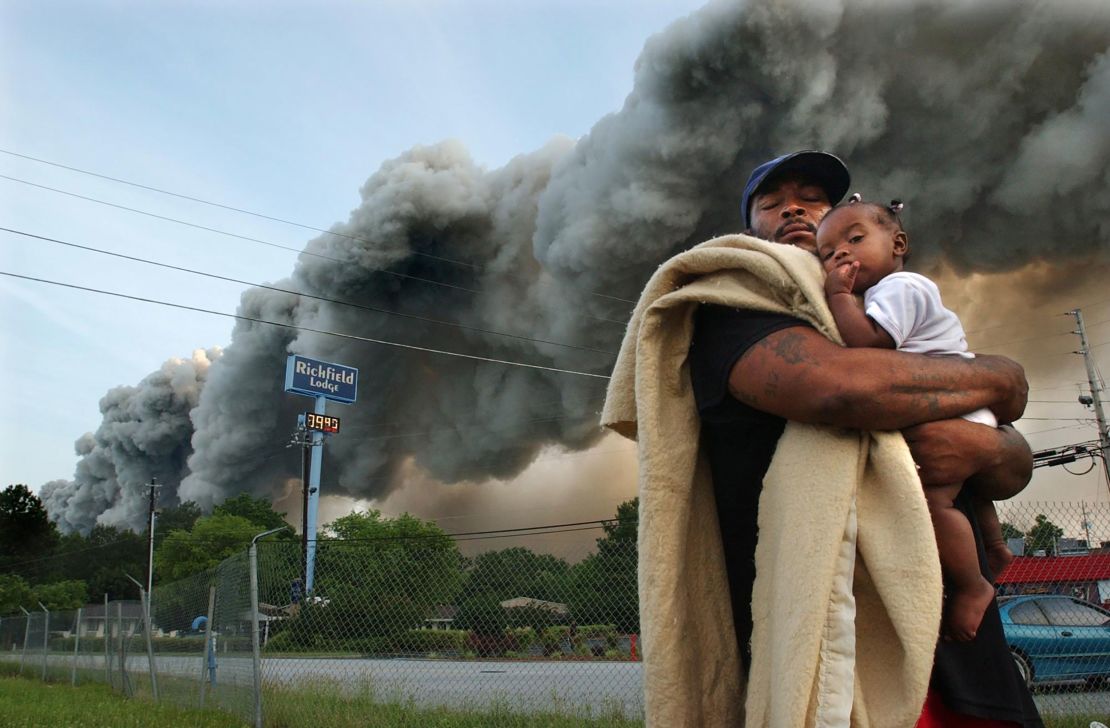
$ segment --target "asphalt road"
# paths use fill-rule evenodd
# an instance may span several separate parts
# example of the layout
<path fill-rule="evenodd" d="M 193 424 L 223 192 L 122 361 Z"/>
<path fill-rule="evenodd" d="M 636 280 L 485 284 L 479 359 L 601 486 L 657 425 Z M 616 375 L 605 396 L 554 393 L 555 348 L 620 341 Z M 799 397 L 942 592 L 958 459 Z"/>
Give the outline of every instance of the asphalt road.
<path fill-rule="evenodd" d="M 630 718 L 642 717 L 642 698 L 640 692 L 641 663 L 628 662 L 544 661 L 487 661 L 400 659 L 263 658 L 263 682 L 311 689 L 314 685 L 359 691 L 371 688 L 380 699 L 411 700 L 418 704 L 477 707 L 495 705 L 523 712 L 559 712 L 571 714 L 610 715 L 617 711 Z M 220 654 L 218 660 L 217 683 L 250 686 L 252 680 L 250 656 Z M 159 655 L 155 658 L 159 675 L 171 675 L 199 680 L 201 673 L 200 656 Z M 145 653 L 128 655 L 128 670 L 138 677 L 148 671 Z M 104 669 L 103 656 L 80 655 L 79 668 Z M 73 658 L 57 654 L 48 658 L 51 668 L 68 668 Z M 26 668 L 30 675 L 41 669 L 41 655 L 28 654 Z M 18 655 L 3 658 L 18 662 Z"/>

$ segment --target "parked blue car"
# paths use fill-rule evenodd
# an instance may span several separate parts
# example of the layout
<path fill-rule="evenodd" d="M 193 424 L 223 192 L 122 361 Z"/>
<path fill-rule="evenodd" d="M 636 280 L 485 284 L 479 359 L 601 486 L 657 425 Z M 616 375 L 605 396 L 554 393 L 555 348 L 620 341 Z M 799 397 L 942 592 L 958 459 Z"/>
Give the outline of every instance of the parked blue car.
<path fill-rule="evenodd" d="M 1004 597 L 998 600 L 1005 635 L 1015 661 L 1027 684 L 1046 682 L 1084 680 L 1092 683 L 1110 677 L 1110 612 L 1082 600 L 1065 596 L 1039 595 Z"/>

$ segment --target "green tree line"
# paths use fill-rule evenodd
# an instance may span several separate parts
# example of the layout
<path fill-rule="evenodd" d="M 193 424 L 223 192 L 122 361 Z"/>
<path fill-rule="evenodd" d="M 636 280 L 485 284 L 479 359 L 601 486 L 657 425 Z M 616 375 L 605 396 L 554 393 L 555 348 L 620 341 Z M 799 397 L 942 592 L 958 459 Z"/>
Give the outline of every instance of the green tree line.
<path fill-rule="evenodd" d="M 613 520 L 603 523 L 596 551 L 577 563 L 519 546 L 492 549 L 471 557 L 463 556 L 458 543 L 435 524 L 407 514 L 387 518 L 378 511 L 354 512 L 330 522 L 318 534 L 315 589 L 310 599 L 301 598 L 280 626 L 285 641 L 295 647 L 324 646 L 359 635 L 372 642 L 368 649 L 391 643 L 444 608 L 453 615 L 452 628 L 499 636 L 506 630 L 532 629 L 536 634 L 554 625 L 610 625 L 620 632 L 638 632 L 636 569 L 637 500 L 621 503 Z M 0 615 L 43 604 L 52 609 L 71 609 L 104 597 L 137 599 L 138 591 L 125 574 L 142 580 L 147 568 L 147 534 L 98 524 L 89 534 L 59 534 L 39 499 L 24 485 L 12 485 L 0 495 Z M 164 629 L 187 629 L 198 608 L 192 601 L 198 589 L 187 580 L 244 551 L 255 534 L 287 524 L 270 502 L 241 493 L 217 506 L 208 516 L 192 501 L 160 511 L 156 520 L 154 570 L 156 622 Z M 288 609 L 297 598 L 304 567 L 300 539 L 291 529 L 264 541 L 260 552 L 261 602 Z M 565 611 L 546 608 L 502 609 L 501 602 L 519 597 L 565 606 Z"/>

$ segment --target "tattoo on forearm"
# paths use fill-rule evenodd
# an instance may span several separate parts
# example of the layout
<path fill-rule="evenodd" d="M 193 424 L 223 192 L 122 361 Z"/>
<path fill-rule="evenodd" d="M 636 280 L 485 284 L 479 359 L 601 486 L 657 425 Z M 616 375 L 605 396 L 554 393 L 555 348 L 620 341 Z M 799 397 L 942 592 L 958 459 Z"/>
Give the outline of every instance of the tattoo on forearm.
<path fill-rule="evenodd" d="M 807 351 L 805 344 L 807 339 L 804 335 L 790 331 L 786 331 L 773 342 L 769 344 L 767 339 L 763 339 L 756 345 L 770 347 L 775 355 L 788 364 L 794 365 L 801 364 L 813 364 L 817 363 Z"/>

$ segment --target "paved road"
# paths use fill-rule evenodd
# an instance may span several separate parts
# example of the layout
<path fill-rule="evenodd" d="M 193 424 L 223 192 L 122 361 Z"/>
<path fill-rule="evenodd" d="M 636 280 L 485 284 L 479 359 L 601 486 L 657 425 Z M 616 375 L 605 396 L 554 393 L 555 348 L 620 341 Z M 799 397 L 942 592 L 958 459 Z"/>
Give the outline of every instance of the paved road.
<path fill-rule="evenodd" d="M 484 706 L 495 704 L 524 712 L 555 711 L 574 714 L 608 715 L 618 711 L 629 718 L 642 717 L 642 698 L 640 692 L 641 662 L 561 662 L 509 661 L 505 662 L 401 659 L 263 658 L 263 678 L 266 683 L 309 688 L 315 683 L 356 691 L 372 688 L 379 698 L 411 700 L 421 705 Z M 217 680 L 222 684 L 250 685 L 252 681 L 250 657 L 219 655 Z M 200 680 L 201 666 L 200 656 L 157 655 L 157 673 Z M 142 676 L 148 669 L 145 655 L 129 655 L 128 670 Z M 103 669 L 103 656 L 81 655 L 80 668 Z M 69 668 L 70 656 L 50 655 L 49 666 Z M 28 655 L 27 669 L 33 673 L 41 668 L 41 656 Z"/>

